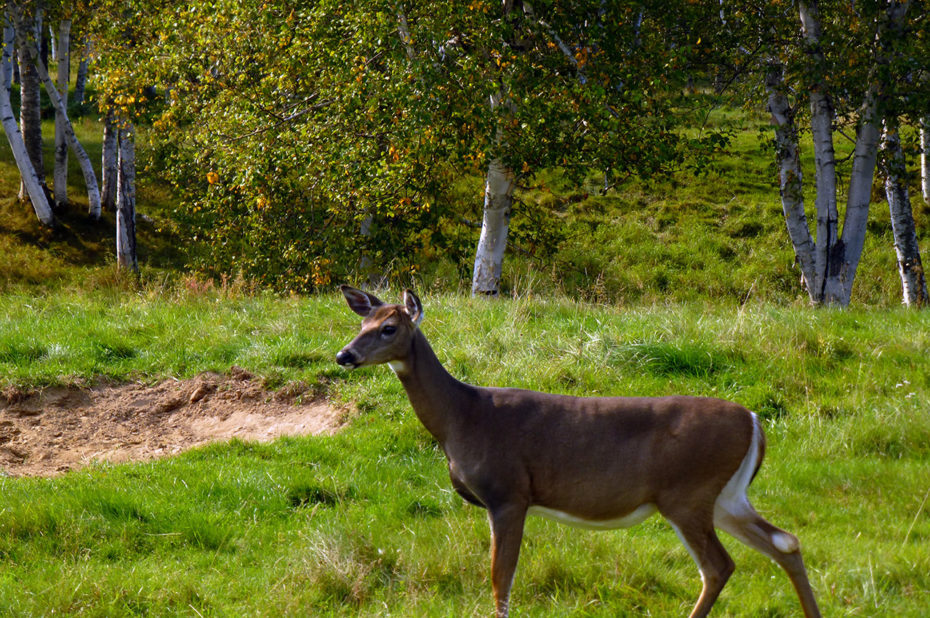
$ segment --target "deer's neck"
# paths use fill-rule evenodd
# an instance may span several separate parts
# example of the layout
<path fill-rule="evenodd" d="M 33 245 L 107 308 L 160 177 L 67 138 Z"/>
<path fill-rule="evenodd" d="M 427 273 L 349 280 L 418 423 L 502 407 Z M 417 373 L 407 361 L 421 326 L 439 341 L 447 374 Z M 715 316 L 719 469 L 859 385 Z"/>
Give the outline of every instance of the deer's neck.
<path fill-rule="evenodd" d="M 403 385 L 416 414 L 425 427 L 439 442 L 443 445 L 454 420 L 461 417 L 467 404 L 469 386 L 457 380 L 448 373 L 438 359 L 423 334 L 418 329 L 414 336 L 410 352 L 405 360 L 392 362 L 391 366 Z"/>

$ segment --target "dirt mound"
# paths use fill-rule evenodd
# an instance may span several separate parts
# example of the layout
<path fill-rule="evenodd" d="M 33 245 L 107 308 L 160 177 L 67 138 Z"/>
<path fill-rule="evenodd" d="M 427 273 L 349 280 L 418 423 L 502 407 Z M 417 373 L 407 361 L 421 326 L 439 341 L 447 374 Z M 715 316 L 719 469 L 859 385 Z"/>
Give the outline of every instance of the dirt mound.
<path fill-rule="evenodd" d="M 101 385 L 90 388 L 54 387 L 31 393 L 11 389 L 0 394 L 0 472 L 12 475 L 52 475 L 100 460 L 115 462 L 148 459 L 175 454 L 195 446 L 236 437 L 246 440 L 269 441 L 279 436 L 333 433 L 346 421 L 346 412 L 319 400 L 303 401 L 304 394 L 298 389 L 271 392 L 246 371 L 234 368 L 229 375 L 206 373 L 189 380 L 166 380 L 154 386 L 139 384 Z"/>

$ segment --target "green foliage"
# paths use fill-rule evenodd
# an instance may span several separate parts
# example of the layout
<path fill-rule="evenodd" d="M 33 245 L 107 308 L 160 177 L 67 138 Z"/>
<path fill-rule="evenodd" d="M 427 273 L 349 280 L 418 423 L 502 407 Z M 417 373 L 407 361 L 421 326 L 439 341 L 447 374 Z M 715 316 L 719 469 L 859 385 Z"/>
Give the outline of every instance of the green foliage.
<path fill-rule="evenodd" d="M 151 121 L 147 172 L 166 178 L 182 197 L 175 216 L 185 234 L 199 241 L 192 261 L 208 274 L 240 275 L 281 290 L 312 290 L 337 280 L 387 277 L 406 281 L 438 254 L 457 267 L 471 252 L 477 233 L 466 222 L 478 219 L 477 191 L 463 208 L 453 188 L 461 177 L 480 174 L 492 159 L 499 158 L 522 179 L 557 166 L 572 179 L 580 179 L 592 169 L 610 169 L 616 178 L 657 174 L 716 147 L 710 141 L 683 139 L 674 107 L 691 47 L 674 45 L 663 24 L 671 15 L 664 6 L 648 7 L 656 16 L 640 24 L 640 4 L 534 2 L 532 11 L 504 13 L 491 2 L 466 0 L 399 7 L 393 2 L 304 2 L 272 7 L 256 0 L 168 3 L 153 0 L 119 12 L 120 2 L 101 14 L 94 35 L 102 104 Z M 531 242 L 550 251 L 559 238 L 537 234 Z M 503 97 L 500 106 L 489 105 L 491 95 Z M 156 84 L 158 97 L 144 88 Z"/>

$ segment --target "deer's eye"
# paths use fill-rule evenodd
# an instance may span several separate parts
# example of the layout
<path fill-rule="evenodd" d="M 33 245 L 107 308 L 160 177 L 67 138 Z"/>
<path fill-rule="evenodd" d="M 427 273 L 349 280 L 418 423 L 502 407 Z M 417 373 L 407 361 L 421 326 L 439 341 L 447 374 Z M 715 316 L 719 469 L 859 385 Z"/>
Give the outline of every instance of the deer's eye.
<path fill-rule="evenodd" d="M 396 332 L 396 327 L 392 325 L 385 325 L 381 330 L 381 335 L 384 337 L 388 337 L 393 336 Z"/>

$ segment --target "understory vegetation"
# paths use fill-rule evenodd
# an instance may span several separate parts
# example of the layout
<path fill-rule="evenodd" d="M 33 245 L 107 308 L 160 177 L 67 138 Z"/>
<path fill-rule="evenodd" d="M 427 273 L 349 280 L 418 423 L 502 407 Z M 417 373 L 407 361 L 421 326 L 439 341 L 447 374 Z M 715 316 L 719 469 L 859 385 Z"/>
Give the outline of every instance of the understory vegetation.
<path fill-rule="evenodd" d="M 772 154 L 758 138 L 768 119 L 721 108 L 706 120 L 715 130 L 729 134 L 729 146 L 695 175 L 691 169 L 647 180 L 631 179 L 603 194 L 603 176 L 591 175 L 585 183 L 573 183 L 556 171 L 542 172 L 518 192 L 511 228 L 510 250 L 503 263 L 502 294 L 564 296 L 599 304 L 627 305 L 771 302 L 781 305 L 806 306 L 808 301 L 785 229 Z M 114 269 L 114 214 L 105 212 L 102 225 L 88 221 L 78 166 L 72 165 L 70 195 L 80 197 L 58 216 L 59 228 L 50 231 L 40 226 L 30 208 L 14 199 L 18 173 L 4 142 L 0 144 L 0 186 L 11 187 L 0 196 L 0 245 L 6 266 L 0 270 L 0 291 L 81 289 L 119 285 L 148 290 L 214 287 L 249 292 L 263 283 L 244 274 L 215 276 L 210 268 L 199 268 L 202 242 L 181 223 L 188 215 L 167 187 L 140 174 L 137 227 L 141 280 L 120 280 Z M 479 228 L 461 224 L 454 230 L 422 230 L 423 252 L 416 268 L 366 275 L 352 265 L 349 283 L 373 282 L 441 292 L 467 289 Z M 901 293 L 889 213 L 877 179 L 866 243 L 853 292 L 853 306 L 893 307 L 900 304 Z M 451 190 L 465 221 L 480 222 L 480 177 L 465 176 Z M 100 125 L 87 117 L 75 126 L 95 161 L 100 154 Z M 917 181 L 911 188 L 915 220 L 919 231 L 930 223 L 930 207 L 920 199 Z M 429 245 L 433 234 L 444 234 L 444 245 Z M 815 200 L 813 187 L 807 186 L 805 197 L 810 204 Z M 850 145 L 838 143 L 838 156 L 845 156 Z M 807 170 L 813 168 L 813 156 L 801 160 Z M 324 289 L 343 282 L 327 281 Z M 313 236 L 309 227 L 301 232 Z"/>

